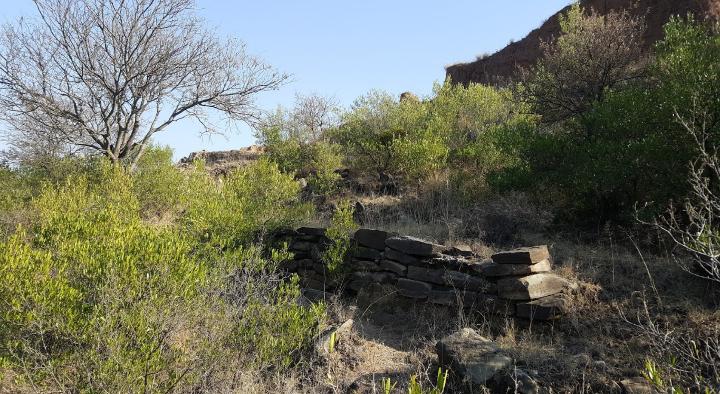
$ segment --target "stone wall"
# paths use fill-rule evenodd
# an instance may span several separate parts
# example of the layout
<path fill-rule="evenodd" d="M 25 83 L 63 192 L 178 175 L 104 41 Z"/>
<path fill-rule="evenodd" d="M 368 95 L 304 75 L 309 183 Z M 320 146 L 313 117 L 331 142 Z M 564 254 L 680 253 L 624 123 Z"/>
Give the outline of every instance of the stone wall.
<path fill-rule="evenodd" d="M 360 229 L 354 235 L 351 249 L 346 257 L 340 274 L 328 272 L 322 258 L 329 241 L 323 228 L 304 227 L 282 235 L 295 259 L 287 262 L 282 268 L 290 272 L 297 273 L 304 288 L 326 291 L 342 291 L 357 292 L 364 288 L 377 284 L 395 287 L 400 295 L 437 304 L 494 312 L 535 320 L 552 320 L 565 314 L 568 295 L 573 286 L 570 282 L 552 273 L 552 260 L 547 247 L 543 245 L 516 249 L 497 253 L 490 259 L 481 259 L 469 249 L 445 246 L 409 236 L 401 236 L 383 231 L 370 229 Z"/>

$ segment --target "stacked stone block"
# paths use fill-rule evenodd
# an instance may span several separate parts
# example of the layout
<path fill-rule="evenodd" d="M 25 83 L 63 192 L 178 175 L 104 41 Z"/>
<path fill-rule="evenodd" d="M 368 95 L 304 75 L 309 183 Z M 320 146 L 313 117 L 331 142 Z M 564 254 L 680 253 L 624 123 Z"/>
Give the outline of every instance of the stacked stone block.
<path fill-rule="evenodd" d="M 481 260 L 468 249 L 444 246 L 422 239 L 394 234 L 375 229 L 360 229 L 353 235 L 353 245 L 345 261 L 343 283 L 328 272 L 322 260 L 322 255 L 329 242 L 324 229 L 304 227 L 288 234 L 289 248 L 296 257 L 284 267 L 289 271 L 296 272 L 300 277 L 302 286 L 316 290 L 331 291 L 341 288 L 356 292 L 375 284 L 394 286 L 400 295 L 441 305 L 460 305 L 464 307 L 502 313 L 530 319 L 547 320 L 559 317 L 566 312 L 563 291 L 572 285 L 564 279 L 551 273 L 551 259 L 546 245 L 495 253 L 490 260 Z"/>

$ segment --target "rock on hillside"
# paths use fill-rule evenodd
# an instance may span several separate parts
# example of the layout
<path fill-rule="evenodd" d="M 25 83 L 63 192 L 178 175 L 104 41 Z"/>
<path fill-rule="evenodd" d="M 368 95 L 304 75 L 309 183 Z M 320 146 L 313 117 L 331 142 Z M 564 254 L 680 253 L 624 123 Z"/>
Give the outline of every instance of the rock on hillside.
<path fill-rule="evenodd" d="M 212 174 L 217 176 L 226 174 L 233 169 L 245 166 L 258 160 L 265 152 L 265 148 L 257 145 L 253 145 L 235 150 L 221 151 L 215 151 L 211 152 L 205 151 L 194 152 L 180 160 L 179 167 L 186 167 L 191 165 L 195 159 L 201 159 L 205 161 L 206 169 Z"/>
<path fill-rule="evenodd" d="M 472 82 L 497 85 L 502 85 L 511 80 L 519 67 L 526 67 L 534 64 L 541 54 L 540 43 L 558 35 L 560 31 L 559 16 L 571 6 L 569 6 L 552 16 L 540 27 L 534 30 L 521 40 L 512 43 L 496 53 L 469 63 L 456 64 L 446 68 L 446 75 L 451 78 L 453 82 L 465 84 Z M 602 14 L 623 9 L 627 10 L 634 15 L 644 16 L 647 28 L 644 37 L 644 50 L 648 49 L 663 36 L 663 26 L 672 15 L 686 15 L 689 11 L 702 18 L 720 19 L 720 0 L 581 0 L 581 5 L 586 8 L 591 8 Z"/>

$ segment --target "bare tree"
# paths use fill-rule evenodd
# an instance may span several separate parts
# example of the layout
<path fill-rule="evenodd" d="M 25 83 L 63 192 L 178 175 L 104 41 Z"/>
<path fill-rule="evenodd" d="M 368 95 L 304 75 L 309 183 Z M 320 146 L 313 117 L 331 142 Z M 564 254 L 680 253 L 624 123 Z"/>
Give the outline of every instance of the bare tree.
<path fill-rule="evenodd" d="M 23 21 L 5 26 L 0 38 L 0 115 L 10 128 L 10 144 L 21 150 L 37 143 L 52 141 L 104 154 L 114 162 L 134 166 L 153 135 L 182 119 L 193 118 L 199 121 L 205 132 L 219 132 L 215 120 L 255 122 L 259 111 L 253 101 L 257 93 L 278 88 L 287 77 L 246 53 L 244 44 L 237 40 L 221 40 L 194 15 L 194 0 L 34 0 L 39 16 L 36 22 Z"/>
<path fill-rule="evenodd" d="M 702 105 L 696 104 L 688 111 L 690 115 L 685 117 L 675 112 L 676 119 L 693 138 L 699 155 L 690 165 L 689 183 L 691 187 L 691 193 L 680 211 L 671 205 L 666 214 L 652 223 L 648 223 L 668 235 L 673 242 L 683 252 L 677 256 L 676 260 L 683 269 L 692 274 L 720 283 L 720 161 L 718 148 L 710 127 L 713 120 L 711 112 Z M 688 254 L 691 258 L 689 265 L 687 261 Z"/>
<path fill-rule="evenodd" d="M 296 94 L 294 107 L 290 109 L 278 108 L 277 112 L 264 118 L 261 122 L 256 135 L 259 142 L 263 144 L 271 143 L 271 139 L 293 140 L 303 144 L 311 144 L 325 139 L 327 130 L 338 126 L 340 109 L 335 99 L 315 94 L 302 95 Z"/>
<path fill-rule="evenodd" d="M 560 121 L 586 113 L 594 103 L 602 100 L 607 90 L 634 79 L 642 75 L 640 41 L 644 28 L 643 21 L 624 12 L 620 13 L 612 12 L 605 15 L 600 15 L 591 10 L 587 15 L 577 3 L 560 19 L 562 34 L 554 40 L 540 43 L 543 55 L 534 68 L 530 70 L 520 70 L 524 84 L 519 93 L 546 122 Z"/>

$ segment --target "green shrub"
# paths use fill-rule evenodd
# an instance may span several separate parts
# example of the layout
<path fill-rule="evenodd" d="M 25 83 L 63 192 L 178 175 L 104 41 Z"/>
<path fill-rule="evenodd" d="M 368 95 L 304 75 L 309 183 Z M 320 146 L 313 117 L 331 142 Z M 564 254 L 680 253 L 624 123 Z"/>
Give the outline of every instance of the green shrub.
<path fill-rule="evenodd" d="M 172 162 L 172 150 L 168 147 L 162 147 L 150 146 L 144 151 L 133 174 L 133 190 L 139 201 L 143 218 L 161 217 L 168 215 L 173 216 L 179 212 L 184 202 L 186 183 L 186 176 L 175 168 Z"/>
<path fill-rule="evenodd" d="M 188 190 L 191 195 L 182 220 L 189 232 L 198 239 L 202 239 L 211 245 L 223 248 L 235 248 L 260 238 L 268 232 L 278 228 L 294 226 L 311 213 L 311 206 L 301 202 L 299 196 L 300 186 L 291 176 L 281 172 L 276 164 L 265 158 L 251 165 L 237 169 L 218 182 L 206 177 L 199 176 Z"/>
<path fill-rule="evenodd" d="M 351 246 L 351 238 L 352 234 L 358 227 L 354 220 L 354 210 L 349 201 L 346 200 L 339 203 L 331 219 L 331 223 L 326 230 L 326 235 L 329 239 L 330 243 L 324 252 L 323 256 L 323 260 L 328 269 L 332 273 L 338 271 L 344 261 Z"/>

